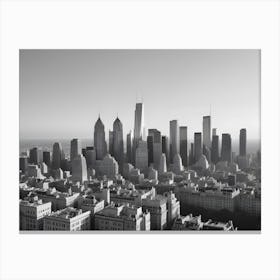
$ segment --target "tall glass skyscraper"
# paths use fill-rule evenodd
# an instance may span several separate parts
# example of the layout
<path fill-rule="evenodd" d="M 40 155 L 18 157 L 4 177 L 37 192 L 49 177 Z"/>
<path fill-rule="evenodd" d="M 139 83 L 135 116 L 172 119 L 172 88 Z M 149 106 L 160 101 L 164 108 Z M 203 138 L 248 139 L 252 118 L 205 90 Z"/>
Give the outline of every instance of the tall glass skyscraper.
<path fill-rule="evenodd" d="M 70 149 L 70 157 L 71 163 L 75 158 L 76 157 L 82 153 L 81 145 L 81 141 L 79 139 L 75 138 L 71 140 Z"/>
<path fill-rule="evenodd" d="M 222 134 L 222 140 L 221 157 L 222 161 L 228 161 L 229 163 L 232 162 L 232 148 L 231 135 L 229 134 Z"/>
<path fill-rule="evenodd" d="M 247 136 L 246 129 L 244 128 L 240 130 L 239 143 L 239 155 L 242 156 L 246 156 L 246 152 L 247 140 Z"/>
<path fill-rule="evenodd" d="M 174 120 L 170 121 L 170 162 L 173 163 L 174 156 L 180 152 L 179 149 L 179 129 L 178 122 L 177 120 Z"/>
<path fill-rule="evenodd" d="M 194 159 L 195 163 L 199 160 L 202 154 L 202 136 L 200 132 L 196 132 L 195 134 L 194 132 Z"/>
<path fill-rule="evenodd" d="M 203 145 L 204 145 L 210 149 L 211 147 L 211 116 L 203 116 Z"/>
<path fill-rule="evenodd" d="M 53 144 L 52 161 L 52 169 L 59 169 L 61 167 L 61 163 L 63 159 L 63 154 L 62 147 L 61 143 L 56 142 L 56 143 Z"/>
<path fill-rule="evenodd" d="M 113 124 L 113 155 L 117 162 L 118 162 L 120 170 L 122 170 L 123 165 L 124 153 L 123 131 L 123 127 L 121 122 L 118 117 L 117 117 Z"/>
<path fill-rule="evenodd" d="M 144 129 L 144 104 L 142 103 L 136 103 L 135 114 L 134 131 L 134 139 L 138 141 L 138 140 L 143 139 Z"/>
<path fill-rule="evenodd" d="M 104 125 L 100 118 L 101 117 L 99 117 L 95 124 L 94 131 L 94 146 L 96 150 L 96 159 L 98 160 L 102 160 L 106 154 L 107 152 L 107 145 L 105 139 L 105 132 Z"/>

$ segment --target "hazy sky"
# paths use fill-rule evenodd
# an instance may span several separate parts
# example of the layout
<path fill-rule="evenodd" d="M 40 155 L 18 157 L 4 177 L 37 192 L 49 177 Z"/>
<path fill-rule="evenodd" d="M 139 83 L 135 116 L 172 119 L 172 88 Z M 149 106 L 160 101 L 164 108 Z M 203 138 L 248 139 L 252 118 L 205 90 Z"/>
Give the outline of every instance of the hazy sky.
<path fill-rule="evenodd" d="M 193 139 L 193 132 L 202 130 L 202 115 L 209 115 L 211 106 L 212 127 L 217 127 L 218 134 L 225 133 L 231 133 L 233 138 L 238 138 L 240 128 L 247 128 L 247 139 L 260 139 L 260 51 L 256 50 L 20 50 L 20 139 L 41 139 L 92 138 L 94 125 L 99 113 L 106 129 L 106 137 L 108 137 L 108 130 L 112 128 L 114 119 L 118 115 L 123 124 L 125 134 L 134 127 L 134 112 L 136 100 L 144 102 L 145 128 L 156 128 L 168 135 L 169 131 L 169 120 L 178 119 L 180 125 L 188 126 L 189 137 Z"/>

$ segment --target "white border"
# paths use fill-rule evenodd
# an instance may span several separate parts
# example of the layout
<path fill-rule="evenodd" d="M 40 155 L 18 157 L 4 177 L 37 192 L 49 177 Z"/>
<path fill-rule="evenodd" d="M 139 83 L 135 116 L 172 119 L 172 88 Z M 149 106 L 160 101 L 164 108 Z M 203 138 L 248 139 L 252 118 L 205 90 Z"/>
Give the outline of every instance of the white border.
<path fill-rule="evenodd" d="M 152 279 L 279 279 L 279 146 L 279 63 L 279 5 L 278 1 L 157 1 L 130 2 L 48 1 L 22 1 L 2 1 L 1 6 L 1 151 L 1 174 L 0 213 L 1 217 L 0 270 L 1 279 Z M 206 48 L 253 48 L 262 50 L 262 158 L 263 162 L 262 221 L 262 234 L 258 235 L 155 235 L 19 235 L 18 230 L 18 101 L 18 52 L 20 48 Z M 46 110 L 42 103 L 42 114 Z"/>

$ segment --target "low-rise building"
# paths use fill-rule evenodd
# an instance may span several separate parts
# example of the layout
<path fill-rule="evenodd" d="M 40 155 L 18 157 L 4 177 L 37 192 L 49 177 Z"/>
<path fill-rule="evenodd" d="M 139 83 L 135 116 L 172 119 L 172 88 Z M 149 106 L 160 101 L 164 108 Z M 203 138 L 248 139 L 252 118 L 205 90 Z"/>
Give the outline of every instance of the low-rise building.
<path fill-rule="evenodd" d="M 32 197 L 27 197 L 23 200 L 20 200 L 20 230 L 42 230 L 43 228 L 43 217 L 51 213 L 51 202 L 45 202 L 45 203 L 36 196 L 30 196 Z"/>
<path fill-rule="evenodd" d="M 90 211 L 83 212 L 81 209 L 76 209 L 71 207 L 67 207 L 67 208 L 54 212 L 44 217 L 43 221 L 44 221 L 43 229 L 47 231 L 73 231 L 90 230 L 91 226 L 90 217 Z"/>

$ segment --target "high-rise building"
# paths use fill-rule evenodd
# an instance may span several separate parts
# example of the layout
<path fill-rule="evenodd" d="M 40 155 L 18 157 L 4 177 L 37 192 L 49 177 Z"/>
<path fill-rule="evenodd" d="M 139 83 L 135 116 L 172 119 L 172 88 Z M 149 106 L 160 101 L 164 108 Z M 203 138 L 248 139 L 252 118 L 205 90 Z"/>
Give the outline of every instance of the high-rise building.
<path fill-rule="evenodd" d="M 138 140 L 143 139 L 144 127 L 144 104 L 142 103 L 136 103 L 135 114 L 134 131 L 134 138 L 138 143 Z"/>
<path fill-rule="evenodd" d="M 127 162 L 130 163 L 132 162 L 132 139 L 131 130 L 127 135 L 126 146 L 126 150 Z"/>
<path fill-rule="evenodd" d="M 232 148 L 231 135 L 229 134 L 222 134 L 222 141 L 221 156 L 221 160 L 223 161 L 232 162 Z"/>
<path fill-rule="evenodd" d="M 173 159 L 176 154 L 180 152 L 179 149 L 179 131 L 178 122 L 177 120 L 173 120 L 171 121 L 170 122 L 170 161 L 173 162 Z"/>
<path fill-rule="evenodd" d="M 51 165 L 51 155 L 50 151 L 43 151 L 43 162 L 46 163 L 46 164 L 49 168 Z"/>
<path fill-rule="evenodd" d="M 98 160 L 102 160 L 106 154 L 107 152 L 107 145 L 105 139 L 105 132 L 104 125 L 100 118 L 101 117 L 99 117 L 95 124 L 94 131 L 94 146 L 96 150 L 96 159 Z"/>
<path fill-rule="evenodd" d="M 194 132 L 194 161 L 197 162 L 201 156 L 202 154 L 202 136 L 200 132 L 196 132 L 195 134 Z"/>
<path fill-rule="evenodd" d="M 29 156 L 29 163 L 34 164 L 38 164 L 42 162 L 43 160 L 43 158 L 42 149 L 37 147 L 33 147 L 35 148 L 30 149 Z"/>
<path fill-rule="evenodd" d="M 147 142 L 140 140 L 138 144 L 138 146 L 136 150 L 136 158 L 135 167 L 139 169 L 140 169 L 141 172 L 147 171 L 146 170 L 148 166 L 148 155 Z"/>
<path fill-rule="evenodd" d="M 148 157 L 148 166 L 153 163 L 153 137 L 152 135 L 148 135 L 147 137 L 147 141 Z"/>
<path fill-rule="evenodd" d="M 217 134 L 217 128 L 212 128 L 212 136 L 216 136 Z"/>
<path fill-rule="evenodd" d="M 246 152 L 247 140 L 246 129 L 244 128 L 240 130 L 239 143 L 239 155 L 242 156 L 246 156 Z"/>
<path fill-rule="evenodd" d="M 53 144 L 52 161 L 52 169 L 59 169 L 61 166 L 62 161 L 64 158 L 63 154 L 62 147 L 61 143 L 57 142 Z"/>
<path fill-rule="evenodd" d="M 82 154 L 81 141 L 79 139 L 75 138 L 71 140 L 70 151 L 70 161 L 72 162 L 77 156 Z"/>
<path fill-rule="evenodd" d="M 148 135 L 153 137 L 153 150 L 152 148 L 153 155 L 153 164 L 156 169 L 158 169 L 160 162 L 160 160 L 162 152 L 162 142 L 161 133 L 159 130 L 155 129 L 149 129 L 148 131 Z"/>
<path fill-rule="evenodd" d="M 164 153 L 166 157 L 166 164 L 169 165 L 169 154 L 170 156 L 169 147 L 169 140 L 167 136 L 162 136 L 162 153 Z"/>
<path fill-rule="evenodd" d="M 21 156 L 19 162 L 20 169 L 22 172 L 22 174 L 25 174 L 27 171 L 28 164 L 28 160 L 27 156 Z"/>
<path fill-rule="evenodd" d="M 163 173 L 167 172 L 166 156 L 164 153 L 161 155 L 160 164 L 158 169 L 158 173 L 160 174 L 164 174 Z"/>
<path fill-rule="evenodd" d="M 100 164 L 99 169 L 100 175 L 103 176 L 105 175 L 106 176 L 111 179 L 114 179 L 115 177 L 119 172 L 119 167 L 117 162 L 114 157 L 110 156 L 112 155 L 107 154 L 103 159 Z"/>
<path fill-rule="evenodd" d="M 113 131 L 109 130 L 109 154 L 113 156 Z"/>
<path fill-rule="evenodd" d="M 180 155 L 182 159 L 183 166 L 185 166 L 185 168 L 188 164 L 188 149 L 187 132 L 187 126 L 180 126 L 179 130 L 180 132 Z"/>
<path fill-rule="evenodd" d="M 77 181 L 81 183 L 82 183 L 87 180 L 87 169 L 86 160 L 84 156 L 80 154 L 78 154 L 72 161 L 72 181 L 77 182 Z"/>
<path fill-rule="evenodd" d="M 195 163 L 194 156 L 194 143 L 191 143 L 191 146 L 189 154 L 189 165 L 193 165 Z"/>
<path fill-rule="evenodd" d="M 119 165 L 119 170 L 122 171 L 123 164 L 124 158 L 124 151 L 123 132 L 123 127 L 121 122 L 118 117 L 117 117 L 113 124 L 113 155 Z"/>
<path fill-rule="evenodd" d="M 211 148 L 211 116 L 203 116 L 203 145 L 204 145 L 209 148 Z"/>
<path fill-rule="evenodd" d="M 212 135 L 212 141 L 211 156 L 211 160 L 215 165 L 219 160 L 219 136 L 217 135 Z"/>
<path fill-rule="evenodd" d="M 86 160 L 87 168 L 88 168 L 92 169 L 96 167 L 96 151 L 93 146 L 89 146 L 85 148 L 83 154 Z"/>

